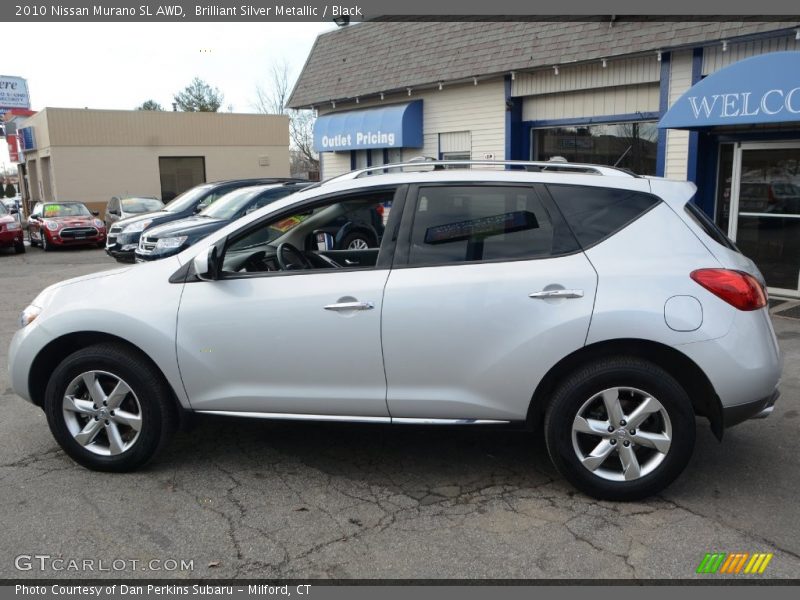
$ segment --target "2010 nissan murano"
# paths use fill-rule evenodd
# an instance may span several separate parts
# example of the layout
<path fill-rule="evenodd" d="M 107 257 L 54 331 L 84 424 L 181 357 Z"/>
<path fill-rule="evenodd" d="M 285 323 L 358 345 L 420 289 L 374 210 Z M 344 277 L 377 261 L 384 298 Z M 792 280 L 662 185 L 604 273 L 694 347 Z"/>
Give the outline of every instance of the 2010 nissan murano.
<path fill-rule="evenodd" d="M 553 464 L 575 487 L 595 497 L 622 500 L 642 498 L 663 489 L 685 468 L 694 448 L 696 414 L 707 418 L 719 439 L 726 427 L 770 412 L 777 397 L 782 361 L 769 317 L 763 279 L 758 270 L 692 202 L 693 184 L 638 176 L 607 167 L 553 163 L 413 165 L 355 171 L 273 203 L 229 225 L 179 255 L 159 261 L 68 280 L 46 288 L 23 313 L 8 356 L 11 379 L 15 392 L 44 409 L 53 435 L 68 455 L 91 470 L 127 471 L 141 466 L 161 449 L 183 411 L 271 419 L 300 419 L 402 424 L 523 425 L 544 435 Z M 323 223 L 381 205 L 385 228 L 378 247 L 337 250 Z"/>

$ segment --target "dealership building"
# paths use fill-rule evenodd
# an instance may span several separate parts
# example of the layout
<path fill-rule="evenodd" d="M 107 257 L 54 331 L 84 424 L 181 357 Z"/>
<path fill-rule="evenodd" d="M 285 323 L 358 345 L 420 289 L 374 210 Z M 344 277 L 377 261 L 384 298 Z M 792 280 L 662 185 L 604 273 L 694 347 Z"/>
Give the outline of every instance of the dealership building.
<path fill-rule="evenodd" d="M 167 201 L 184 191 L 203 182 L 234 178 L 289 177 L 289 117 L 277 115 L 185 112 L 97 110 L 83 109 L 45 108 L 20 123 L 17 129 L 20 151 L 21 188 L 28 211 L 37 201 L 82 201 L 92 210 L 104 211 L 106 204 L 113 196 L 132 195 L 151 196 Z"/>
<path fill-rule="evenodd" d="M 800 297 L 800 22 L 649 22 L 600 17 L 590 22 L 365 22 L 319 35 L 289 101 L 290 107 L 316 109 L 315 149 L 321 153 L 321 178 L 328 178 L 355 168 L 381 165 L 422 156 L 444 159 L 546 160 L 564 156 L 568 161 L 616 165 L 640 174 L 692 180 L 698 187 L 696 202 L 759 264 L 773 293 Z"/>

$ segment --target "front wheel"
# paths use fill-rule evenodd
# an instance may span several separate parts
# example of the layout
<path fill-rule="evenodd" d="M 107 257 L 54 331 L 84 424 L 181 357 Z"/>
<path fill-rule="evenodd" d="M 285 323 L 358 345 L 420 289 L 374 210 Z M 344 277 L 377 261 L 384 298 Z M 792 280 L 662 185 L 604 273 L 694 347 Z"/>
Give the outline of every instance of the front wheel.
<path fill-rule="evenodd" d="M 176 420 L 176 408 L 169 389 L 157 369 L 136 353 L 123 346 L 115 344 L 99 344 L 75 352 L 69 356 L 54 370 L 45 392 L 45 412 L 52 433 L 65 452 L 78 463 L 92 470 L 121 472 L 134 470 L 149 461 L 166 442 L 173 431 Z"/>
<path fill-rule="evenodd" d="M 595 498 L 609 500 L 638 500 L 657 493 L 664 489 L 684 470 L 691 456 L 695 440 L 695 419 L 692 405 L 685 391 L 673 377 L 655 364 L 637 358 L 619 357 L 602 360 L 586 366 L 569 376 L 555 392 L 545 417 L 545 434 L 548 451 L 558 471 L 578 489 Z"/>
<path fill-rule="evenodd" d="M 26 253 L 26 248 L 24 244 L 24 242 L 16 242 L 14 246 L 14 250 L 16 254 Z"/>
<path fill-rule="evenodd" d="M 47 236 L 44 232 L 40 232 L 40 239 L 41 247 L 44 252 L 48 252 L 52 250 L 52 246 L 47 240 Z"/>

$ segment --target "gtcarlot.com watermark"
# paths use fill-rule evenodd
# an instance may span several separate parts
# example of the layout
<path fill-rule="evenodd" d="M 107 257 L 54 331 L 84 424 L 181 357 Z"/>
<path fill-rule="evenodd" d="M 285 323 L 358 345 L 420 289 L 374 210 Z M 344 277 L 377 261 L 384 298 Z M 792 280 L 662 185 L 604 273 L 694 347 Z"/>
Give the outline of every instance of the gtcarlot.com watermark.
<path fill-rule="evenodd" d="M 20 554 L 14 558 L 14 566 L 19 571 L 56 572 L 78 572 L 82 573 L 146 571 L 153 572 L 189 572 L 194 571 L 194 559 L 153 559 L 145 560 L 116 558 L 118 559 L 68 558 L 43 554 Z"/>

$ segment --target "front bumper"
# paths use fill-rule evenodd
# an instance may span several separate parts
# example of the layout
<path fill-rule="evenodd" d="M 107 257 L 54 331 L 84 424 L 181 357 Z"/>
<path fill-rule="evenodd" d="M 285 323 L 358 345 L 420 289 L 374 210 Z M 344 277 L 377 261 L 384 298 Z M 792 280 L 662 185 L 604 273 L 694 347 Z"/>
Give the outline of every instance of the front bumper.
<path fill-rule="evenodd" d="M 136 233 L 128 234 L 111 232 L 108 236 L 105 250 L 108 255 L 120 262 L 133 263 L 135 256 L 135 251 L 138 246 L 139 240 L 141 233 Z"/>
<path fill-rule="evenodd" d="M 20 229 L 8 231 L 4 229 L 0 232 L 0 247 L 7 247 L 12 246 L 16 244 L 21 244 L 23 241 L 23 232 L 21 228 Z"/>

